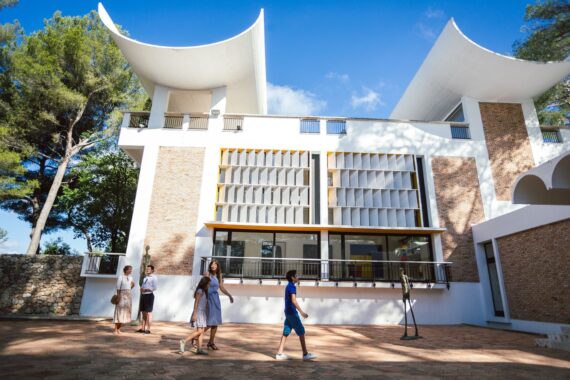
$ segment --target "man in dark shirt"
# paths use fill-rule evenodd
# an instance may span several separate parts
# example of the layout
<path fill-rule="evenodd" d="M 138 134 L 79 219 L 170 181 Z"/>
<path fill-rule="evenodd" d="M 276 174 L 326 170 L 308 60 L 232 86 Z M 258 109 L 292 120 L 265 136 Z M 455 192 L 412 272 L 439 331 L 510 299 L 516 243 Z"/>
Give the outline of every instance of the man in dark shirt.
<path fill-rule="evenodd" d="M 303 360 L 311 360 L 316 358 L 317 356 L 307 351 L 305 339 L 305 330 L 298 313 L 299 311 L 304 318 L 308 318 L 308 315 L 302 310 L 297 301 L 296 294 L 296 284 L 298 280 L 295 269 L 286 273 L 288 283 L 285 289 L 285 319 L 283 333 L 276 358 L 278 360 L 287 360 L 288 356 L 283 353 L 284 348 L 287 338 L 293 329 L 299 337 L 303 352 Z"/>

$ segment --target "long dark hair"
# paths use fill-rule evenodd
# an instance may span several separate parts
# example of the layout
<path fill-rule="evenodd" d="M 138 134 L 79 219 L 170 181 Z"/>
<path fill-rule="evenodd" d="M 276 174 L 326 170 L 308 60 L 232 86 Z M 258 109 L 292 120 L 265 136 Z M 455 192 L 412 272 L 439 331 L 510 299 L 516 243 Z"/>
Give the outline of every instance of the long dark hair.
<path fill-rule="evenodd" d="M 194 294 L 194 298 L 196 298 L 196 295 L 199 289 L 201 289 L 204 293 L 205 296 L 207 296 L 208 292 L 208 286 L 210 282 L 210 278 L 208 277 L 202 277 L 199 283 L 198 284 Z"/>
<path fill-rule="evenodd" d="M 220 283 L 221 281 L 221 269 L 220 264 L 217 259 L 212 259 L 208 267 L 208 270 L 211 275 L 215 275 Z M 215 262 L 217 265 L 216 273 L 213 272 L 212 267 L 212 266 Z"/>

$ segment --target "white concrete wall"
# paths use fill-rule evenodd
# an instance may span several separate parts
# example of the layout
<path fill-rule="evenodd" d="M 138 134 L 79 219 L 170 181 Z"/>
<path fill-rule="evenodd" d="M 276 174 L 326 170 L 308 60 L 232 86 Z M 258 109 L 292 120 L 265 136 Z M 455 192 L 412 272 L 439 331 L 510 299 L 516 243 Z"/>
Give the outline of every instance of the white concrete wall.
<path fill-rule="evenodd" d="M 223 115 L 210 119 L 208 131 L 152 129 L 143 130 L 122 128 L 118 145 L 132 149 L 145 149 L 126 261 L 134 265 L 138 279 L 138 264 L 142 257 L 154 171 L 160 146 L 205 147 L 205 153 L 198 218 L 195 228 L 196 240 L 193 274 L 199 274 L 201 257 L 211 256 L 213 230 L 204 227 L 204 223 L 213 220 L 220 148 L 287 149 L 320 152 L 322 165 L 326 165 L 326 151 L 401 153 L 424 156 L 429 211 L 433 227 L 439 226 L 431 162 L 432 156 L 472 157 L 476 159 L 485 215 L 489 219 L 521 207 L 496 201 L 493 181 L 477 99 L 463 98 L 464 111 L 471 128 L 472 140 L 451 140 L 450 126 L 445 123 L 411 122 L 379 120 L 348 120 L 346 135 L 326 135 L 325 122 L 321 121 L 321 133 L 314 135 L 300 134 L 298 118 L 245 116 L 243 132 L 223 132 Z M 381 289 L 302 288 L 300 296 L 306 299 L 307 312 L 313 316 L 307 323 L 400 323 L 403 316 L 399 299 L 399 290 Z M 470 323 L 481 324 L 488 319 L 489 308 L 485 284 L 453 283 L 450 291 L 434 290 L 420 290 L 414 292 L 416 312 L 420 323 Z M 227 285 L 236 296 L 236 303 L 232 306 L 224 296 L 223 305 L 227 321 L 240 322 L 279 322 L 282 317 L 282 288 L 266 286 Z M 183 321 L 189 318 L 195 276 L 162 276 L 159 271 L 159 289 L 157 293 L 156 318 Z M 113 306 L 108 302 L 114 287 L 103 280 L 88 279 L 81 313 L 85 315 L 108 315 Z M 321 207 L 321 223 L 326 224 L 328 192 L 322 190 Z M 528 128 L 533 128 L 531 103 L 524 103 L 523 108 Z M 434 260 L 442 260 L 441 238 L 434 236 Z M 533 144 L 533 152 L 536 161 L 553 153 L 542 153 L 544 146 Z M 326 170 L 321 166 L 321 188 L 326 188 Z M 323 244 L 321 251 L 322 258 L 328 257 L 328 244 Z M 476 227 L 480 237 L 476 239 L 479 243 L 486 227 Z M 157 120 L 158 110 L 153 108 L 152 120 Z M 484 279 L 482 262 L 479 264 L 480 277 Z M 504 227 L 490 228 L 497 232 Z M 138 303 L 138 289 L 134 300 Z M 160 99 L 167 100 L 167 93 Z"/>
<path fill-rule="evenodd" d="M 320 287 L 304 286 L 298 286 L 297 295 L 300 305 L 310 316 L 304 323 L 311 324 L 398 324 L 404 322 L 403 306 L 401 298 L 401 289 L 379 289 Z M 477 283 L 452 283 L 450 290 L 444 289 L 412 289 L 412 298 L 414 313 L 419 324 L 456 324 L 467 323 L 480 324 L 484 322 L 483 315 L 479 306 L 481 294 Z M 284 286 L 227 285 L 226 287 L 234 297 L 234 304 L 230 303 L 228 297 L 221 296 L 224 322 L 253 323 L 282 323 L 284 318 Z"/>

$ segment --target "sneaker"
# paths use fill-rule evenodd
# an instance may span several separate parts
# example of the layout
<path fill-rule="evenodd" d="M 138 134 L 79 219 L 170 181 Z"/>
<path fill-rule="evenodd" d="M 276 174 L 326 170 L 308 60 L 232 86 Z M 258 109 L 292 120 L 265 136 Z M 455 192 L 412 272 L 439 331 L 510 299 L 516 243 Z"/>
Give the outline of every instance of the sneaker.
<path fill-rule="evenodd" d="M 288 360 L 289 358 L 286 354 L 282 353 L 278 353 L 277 355 L 276 353 L 275 359 L 278 360 Z"/>
<path fill-rule="evenodd" d="M 198 348 L 196 346 L 192 346 L 192 348 L 190 350 L 191 353 L 197 354 L 198 352 Z"/>
<path fill-rule="evenodd" d="M 139 329 L 134 332 L 139 333 L 143 333 L 146 331 L 142 329 Z"/>
<path fill-rule="evenodd" d="M 185 351 L 185 342 L 184 340 L 180 340 L 179 343 L 179 349 L 180 353 L 184 353 Z"/>
<path fill-rule="evenodd" d="M 303 355 L 303 360 L 312 360 L 317 358 L 317 356 L 316 355 L 311 353 L 306 353 L 308 354 Z"/>

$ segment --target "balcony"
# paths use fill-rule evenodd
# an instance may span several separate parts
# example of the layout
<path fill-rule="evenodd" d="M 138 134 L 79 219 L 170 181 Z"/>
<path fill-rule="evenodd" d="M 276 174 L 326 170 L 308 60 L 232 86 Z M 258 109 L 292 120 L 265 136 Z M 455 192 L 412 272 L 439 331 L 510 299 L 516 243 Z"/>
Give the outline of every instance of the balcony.
<path fill-rule="evenodd" d="M 129 125 L 128 123 L 129 128 L 148 128 L 148 126 L 150 114 L 149 112 L 131 112 L 130 114 Z"/>
<path fill-rule="evenodd" d="M 403 268 L 409 279 L 411 284 L 421 284 L 428 288 L 436 284 L 445 284 L 448 288 L 451 280 L 451 263 L 445 262 L 417 261 L 395 261 L 315 259 L 263 258 L 255 257 L 213 256 L 211 257 L 202 257 L 201 266 L 201 273 L 205 272 L 211 260 L 216 259 L 220 264 L 224 278 L 229 279 L 239 279 L 239 283 L 244 283 L 244 280 L 254 280 L 258 283 L 278 284 L 285 279 L 286 273 L 290 270 L 296 270 L 299 278 L 303 281 L 309 281 L 318 284 L 326 282 L 339 286 L 346 282 L 351 286 L 358 286 L 358 284 L 367 284 L 372 287 L 385 283 L 391 287 L 400 283 L 399 270 Z"/>
<path fill-rule="evenodd" d="M 125 253 L 86 253 L 83 260 L 81 275 L 83 277 L 115 278 L 118 277 L 123 267 L 125 258 Z"/>

